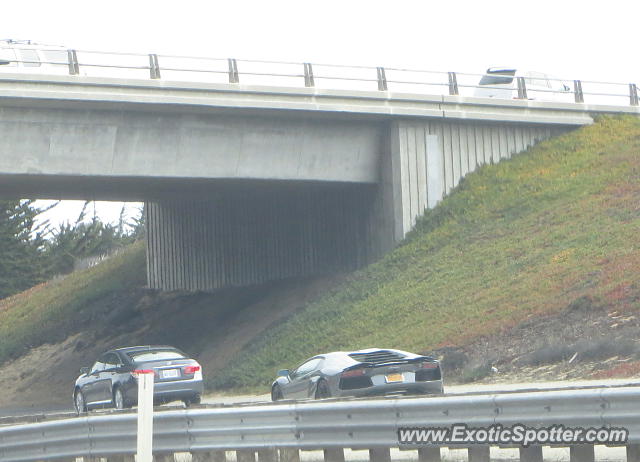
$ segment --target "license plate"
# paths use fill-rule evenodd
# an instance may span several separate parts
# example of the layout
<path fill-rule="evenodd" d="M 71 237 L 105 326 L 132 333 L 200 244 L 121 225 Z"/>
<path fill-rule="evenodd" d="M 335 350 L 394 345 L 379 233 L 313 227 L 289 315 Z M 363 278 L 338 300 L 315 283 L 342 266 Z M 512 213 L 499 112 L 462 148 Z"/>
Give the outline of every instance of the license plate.
<path fill-rule="evenodd" d="M 161 370 L 161 378 L 175 378 L 179 377 L 179 370 L 177 369 L 169 369 L 165 370 Z"/>
<path fill-rule="evenodd" d="M 386 375 L 386 382 L 388 383 L 392 383 L 403 382 L 403 375 L 399 373 L 395 374 L 390 374 Z"/>

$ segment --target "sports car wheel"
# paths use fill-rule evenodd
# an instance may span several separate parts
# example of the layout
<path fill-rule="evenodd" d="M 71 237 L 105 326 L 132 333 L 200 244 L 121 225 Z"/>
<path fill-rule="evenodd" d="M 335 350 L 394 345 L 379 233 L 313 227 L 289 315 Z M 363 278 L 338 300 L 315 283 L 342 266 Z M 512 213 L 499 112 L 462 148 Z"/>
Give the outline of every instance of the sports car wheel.
<path fill-rule="evenodd" d="M 271 395 L 272 401 L 276 401 L 284 399 L 283 394 L 281 388 L 277 385 L 276 385 L 272 388 Z"/>
<path fill-rule="evenodd" d="M 326 381 L 322 380 L 321 379 L 318 383 L 316 388 L 315 399 L 322 399 L 329 398 L 331 397 L 331 393 L 328 385 Z"/>
<path fill-rule="evenodd" d="M 79 415 L 87 412 L 87 409 L 85 400 L 84 396 L 82 392 L 78 390 L 75 395 L 74 398 L 74 404 L 76 411 L 77 414 Z"/>
<path fill-rule="evenodd" d="M 124 396 L 122 391 L 120 388 L 116 388 L 114 392 L 114 407 L 117 409 L 125 409 L 126 406 Z"/>

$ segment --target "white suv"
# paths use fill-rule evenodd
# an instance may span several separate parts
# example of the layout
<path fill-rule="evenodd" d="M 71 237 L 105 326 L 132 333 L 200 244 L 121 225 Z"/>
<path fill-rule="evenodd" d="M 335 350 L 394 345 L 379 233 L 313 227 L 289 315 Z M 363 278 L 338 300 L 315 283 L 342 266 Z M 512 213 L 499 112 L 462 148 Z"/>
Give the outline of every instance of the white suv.
<path fill-rule="evenodd" d="M 531 71 L 521 71 L 515 68 L 501 67 L 492 67 L 486 70 L 486 74 L 482 76 L 475 91 L 474 96 L 486 98 L 493 98 L 514 99 L 518 98 L 518 88 L 517 79 L 521 76 L 524 80 L 528 99 L 569 102 L 573 102 L 574 100 L 571 88 L 567 83 L 561 80 L 544 73 Z"/>
<path fill-rule="evenodd" d="M 49 74 L 69 74 L 68 57 L 67 51 L 64 47 L 34 44 L 28 41 L 0 40 L 0 72 L 11 72 Z"/>

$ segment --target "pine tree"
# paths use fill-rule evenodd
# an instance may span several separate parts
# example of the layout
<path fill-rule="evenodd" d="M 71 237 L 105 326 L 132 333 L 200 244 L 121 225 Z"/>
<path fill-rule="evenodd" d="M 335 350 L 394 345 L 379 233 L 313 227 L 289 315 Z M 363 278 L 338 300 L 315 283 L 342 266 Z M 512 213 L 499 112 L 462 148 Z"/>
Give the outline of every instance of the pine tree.
<path fill-rule="evenodd" d="M 43 235 L 46 231 L 47 224 L 35 225 L 35 219 L 43 211 L 35 208 L 32 200 L 5 200 L 0 202 L 0 299 L 29 288 L 45 280 L 47 275 L 46 261 L 43 257 L 44 241 Z"/>

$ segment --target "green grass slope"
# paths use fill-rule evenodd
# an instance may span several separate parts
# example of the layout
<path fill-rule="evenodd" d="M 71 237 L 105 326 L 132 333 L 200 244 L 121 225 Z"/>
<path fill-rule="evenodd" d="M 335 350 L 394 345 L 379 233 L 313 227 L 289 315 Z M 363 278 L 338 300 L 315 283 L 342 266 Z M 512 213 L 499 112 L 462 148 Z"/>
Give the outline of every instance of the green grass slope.
<path fill-rule="evenodd" d="M 209 385 L 217 388 L 265 386 L 278 368 L 294 365 L 312 355 L 326 351 L 372 347 L 391 347 L 421 352 L 444 346 L 461 344 L 496 331 L 504 331 L 533 316 L 558 312 L 588 296 L 598 304 L 624 311 L 640 309 L 640 118 L 606 118 L 592 125 L 535 146 L 527 152 L 496 165 L 486 166 L 469 176 L 438 207 L 427 212 L 405 243 L 380 261 L 354 274 L 348 281 L 259 336 L 233 360 L 234 366 L 211 378 Z"/>
<path fill-rule="evenodd" d="M 0 301 L 0 364 L 17 357 L 44 343 L 55 343 L 82 329 L 77 314 L 86 309 L 96 301 L 109 296 L 115 292 L 142 286 L 146 283 L 145 247 L 143 242 L 137 242 L 117 255 L 92 268 L 73 273 L 61 279 L 41 284 L 29 290 Z"/>

